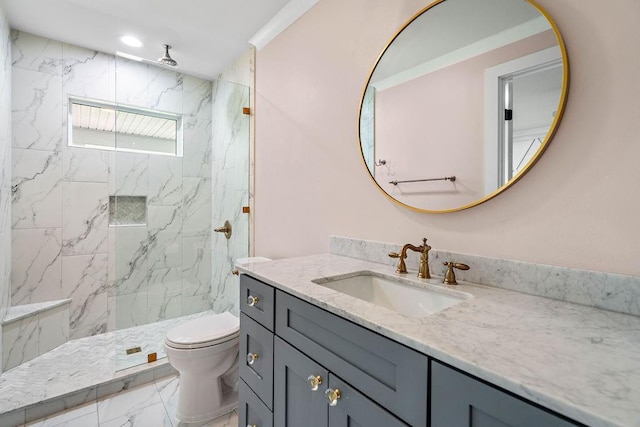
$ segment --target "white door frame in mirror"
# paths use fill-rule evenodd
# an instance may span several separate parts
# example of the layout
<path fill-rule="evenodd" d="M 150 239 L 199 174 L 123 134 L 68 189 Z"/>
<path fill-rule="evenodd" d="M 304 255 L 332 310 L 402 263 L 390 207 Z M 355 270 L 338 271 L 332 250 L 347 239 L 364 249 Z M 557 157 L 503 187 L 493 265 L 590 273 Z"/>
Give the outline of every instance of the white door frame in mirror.
<path fill-rule="evenodd" d="M 504 121 L 504 111 L 502 99 L 503 91 L 500 83 L 503 77 L 531 69 L 555 66 L 562 66 L 562 53 L 559 45 L 542 50 L 490 68 L 485 71 L 485 183 L 485 190 L 488 195 L 505 183 L 500 183 L 500 173 L 502 169 L 499 164 L 499 157 L 500 148 L 504 143 L 504 135 L 500 130 Z M 539 149 L 544 149 L 546 140 L 553 136 L 549 133 Z M 555 128 L 555 122 L 559 118 L 555 117 L 551 129 Z M 533 156 L 534 160 L 539 156 Z M 525 165 L 524 170 L 528 169 Z"/>

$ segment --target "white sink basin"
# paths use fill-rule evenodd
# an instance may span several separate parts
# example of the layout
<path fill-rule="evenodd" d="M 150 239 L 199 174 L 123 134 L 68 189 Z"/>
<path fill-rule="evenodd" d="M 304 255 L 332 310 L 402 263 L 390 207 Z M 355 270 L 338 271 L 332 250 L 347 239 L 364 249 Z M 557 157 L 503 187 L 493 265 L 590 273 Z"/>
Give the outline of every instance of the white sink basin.
<path fill-rule="evenodd" d="M 362 273 L 350 277 L 328 278 L 313 280 L 314 283 L 327 287 L 365 301 L 394 311 L 409 317 L 424 317 L 436 313 L 452 306 L 470 297 L 468 294 L 443 288 L 438 288 L 432 285 L 428 288 L 412 286 L 399 281 L 369 273 Z"/>

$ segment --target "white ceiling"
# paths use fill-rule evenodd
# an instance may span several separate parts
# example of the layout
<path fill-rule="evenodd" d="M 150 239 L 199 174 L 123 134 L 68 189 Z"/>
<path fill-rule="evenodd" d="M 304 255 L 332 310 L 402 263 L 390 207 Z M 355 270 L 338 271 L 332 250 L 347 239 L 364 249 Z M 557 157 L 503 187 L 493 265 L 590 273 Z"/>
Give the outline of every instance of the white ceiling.
<path fill-rule="evenodd" d="M 8 17 L 11 28 L 108 53 L 113 53 L 117 50 L 152 60 L 162 57 L 162 44 L 172 44 L 171 56 L 179 63 L 178 71 L 206 78 L 213 78 L 249 47 L 249 40 L 275 16 L 282 8 L 295 0 L 68 0 L 0 0 L 0 6 Z M 141 48 L 132 48 L 124 45 L 117 39 L 124 34 L 136 35 L 145 45 Z"/>

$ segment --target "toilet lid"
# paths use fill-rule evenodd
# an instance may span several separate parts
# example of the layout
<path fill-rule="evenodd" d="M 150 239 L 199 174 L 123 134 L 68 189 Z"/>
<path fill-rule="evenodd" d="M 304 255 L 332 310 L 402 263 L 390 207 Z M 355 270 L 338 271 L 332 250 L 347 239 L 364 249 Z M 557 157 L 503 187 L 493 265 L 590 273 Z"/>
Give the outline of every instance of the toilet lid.
<path fill-rule="evenodd" d="M 239 332 L 239 319 L 228 312 L 206 316 L 188 321 L 173 328 L 168 331 L 165 338 L 166 343 L 172 347 L 179 348 L 196 348 L 209 346 L 218 343 L 223 342 L 238 336 Z"/>

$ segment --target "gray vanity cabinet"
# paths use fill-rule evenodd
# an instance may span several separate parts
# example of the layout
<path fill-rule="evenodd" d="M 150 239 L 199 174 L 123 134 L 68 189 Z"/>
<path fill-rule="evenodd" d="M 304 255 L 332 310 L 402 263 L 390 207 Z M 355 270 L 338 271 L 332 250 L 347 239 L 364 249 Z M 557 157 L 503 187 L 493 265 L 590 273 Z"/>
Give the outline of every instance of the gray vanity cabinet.
<path fill-rule="evenodd" d="M 399 420 L 317 363 L 276 336 L 274 340 L 274 425 L 281 427 L 297 427 L 301 426 L 318 427 L 342 427 L 365 426 L 406 427 L 407 425 Z M 327 390 L 334 391 L 338 390 L 340 394 L 333 407 L 325 394 Z M 318 381 L 313 388 L 309 381 L 312 376 Z"/>
<path fill-rule="evenodd" d="M 456 426 L 485 427 L 566 427 L 581 425 L 567 420 L 462 373 L 432 360 L 431 371 L 431 427 L 452 427 Z"/>

